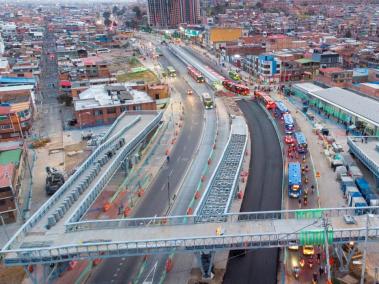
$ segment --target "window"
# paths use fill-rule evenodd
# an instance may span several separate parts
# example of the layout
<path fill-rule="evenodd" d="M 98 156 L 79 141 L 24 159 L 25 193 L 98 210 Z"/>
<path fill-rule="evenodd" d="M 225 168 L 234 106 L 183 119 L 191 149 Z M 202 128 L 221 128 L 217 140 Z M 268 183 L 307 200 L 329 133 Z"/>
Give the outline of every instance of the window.
<path fill-rule="evenodd" d="M 161 99 L 160 98 L 159 94 L 155 94 L 155 99 L 157 100 Z"/>
<path fill-rule="evenodd" d="M 94 115 L 96 116 L 103 115 L 103 111 L 101 110 L 95 110 Z"/>
<path fill-rule="evenodd" d="M 116 112 L 116 108 L 108 108 L 107 111 L 108 114 L 115 114 Z"/>
<path fill-rule="evenodd" d="M 3 125 L 0 125 L 0 129 L 10 129 L 13 127 L 11 125 L 7 124 Z"/>

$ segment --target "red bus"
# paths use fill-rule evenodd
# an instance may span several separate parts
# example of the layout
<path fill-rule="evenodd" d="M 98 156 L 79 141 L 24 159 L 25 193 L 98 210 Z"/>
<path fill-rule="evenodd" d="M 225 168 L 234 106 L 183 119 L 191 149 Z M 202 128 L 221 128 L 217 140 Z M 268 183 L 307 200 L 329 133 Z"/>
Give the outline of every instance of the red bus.
<path fill-rule="evenodd" d="M 192 66 L 188 66 L 187 69 L 188 73 L 196 82 L 201 83 L 205 82 L 204 77 L 201 73 L 202 72 L 200 72 Z"/>
<path fill-rule="evenodd" d="M 260 100 L 264 103 L 266 108 L 270 110 L 276 108 L 276 104 L 275 102 L 267 93 L 259 91 L 255 91 L 254 93 L 256 98 Z"/>
<path fill-rule="evenodd" d="M 228 80 L 224 80 L 222 83 L 223 86 L 228 90 L 232 92 L 236 93 L 240 95 L 246 96 L 249 95 L 250 91 L 249 88 L 244 85 L 235 83 L 235 82 Z"/>

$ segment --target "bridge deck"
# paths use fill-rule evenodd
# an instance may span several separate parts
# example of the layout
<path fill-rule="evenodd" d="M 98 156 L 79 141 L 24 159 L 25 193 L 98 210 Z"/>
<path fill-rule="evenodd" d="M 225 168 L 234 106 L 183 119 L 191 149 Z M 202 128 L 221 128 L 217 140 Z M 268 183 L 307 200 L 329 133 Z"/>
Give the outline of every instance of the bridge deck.
<path fill-rule="evenodd" d="M 288 246 L 290 242 L 300 243 L 301 231 L 322 230 L 321 219 L 283 220 L 267 220 L 220 223 L 195 224 L 174 226 L 159 226 L 124 228 L 109 230 L 97 230 L 79 231 L 65 234 L 57 232 L 45 234 L 41 243 L 41 236 L 29 235 L 25 238 L 21 246 L 21 250 L 3 251 L 5 263 L 9 265 L 18 265 L 34 263 L 47 263 L 65 261 L 76 259 L 87 259 L 133 255 L 141 255 L 155 253 L 168 253 L 175 249 L 178 252 L 190 252 L 206 250 L 232 249 Z M 332 242 L 364 241 L 366 231 L 366 216 L 356 216 L 357 224 L 353 225 L 346 225 L 341 217 L 333 217 L 329 219 L 331 228 L 334 232 Z M 370 229 L 368 233 L 369 238 L 377 238 L 379 230 L 379 219 L 376 215 L 370 217 Z M 224 235 L 216 237 L 216 229 L 221 226 L 224 231 Z"/>
<path fill-rule="evenodd" d="M 350 147 L 350 149 L 362 163 L 366 165 L 373 174 L 379 178 L 379 150 L 376 148 L 379 143 L 379 137 L 348 137 L 348 144 Z"/>
<path fill-rule="evenodd" d="M 206 77 L 212 82 L 216 81 L 220 81 L 220 79 L 214 74 L 208 69 L 202 64 L 200 63 L 198 59 L 191 55 L 186 51 L 180 47 L 179 46 L 171 45 L 172 50 L 183 60 L 187 62 L 190 65 L 192 65 L 197 69 Z"/>
<path fill-rule="evenodd" d="M 43 234 L 43 241 L 50 246 L 63 246 L 73 244 L 111 242 L 129 243 L 144 241 L 149 241 L 153 242 L 159 240 L 177 240 L 189 238 L 191 239 L 215 237 L 217 228 L 221 227 L 225 235 L 235 236 L 272 234 L 279 235 L 284 235 L 298 233 L 303 230 L 309 231 L 322 229 L 322 223 L 320 219 L 289 219 L 269 220 L 262 220 L 233 222 L 217 223 L 199 223 L 173 226 L 169 225 L 164 226 L 151 226 L 116 228 L 109 230 L 90 230 L 65 233 L 62 227 L 59 230 L 47 231 Z M 345 223 L 342 217 L 333 217 L 329 219 L 331 227 L 335 230 L 366 228 L 366 216 L 355 216 L 357 223 L 353 225 L 349 225 Z M 25 237 L 24 242 L 29 244 L 36 243 L 40 243 L 42 235 L 30 233 Z M 379 228 L 379 216 L 370 217 L 370 227 L 374 227 Z"/>
<path fill-rule="evenodd" d="M 125 138 L 126 143 L 131 140 L 153 120 L 157 116 L 152 114 L 142 115 L 140 120 L 138 121 L 129 129 L 121 136 Z M 69 191 L 60 198 L 61 201 L 56 202 L 49 211 L 31 231 L 31 233 L 41 233 L 47 231 L 46 226 L 48 217 L 50 212 L 54 212 L 61 204 L 64 199 L 69 195 Z M 109 169 L 111 162 L 116 156 L 115 154 L 111 160 L 106 163 L 101 169 L 99 173 L 89 185 L 87 191 L 100 179 L 102 173 Z M 56 225 L 56 227 L 62 227 L 67 220 L 76 209 L 74 205 L 69 208 L 64 216 L 60 220 Z M 126 115 L 119 121 L 118 125 L 125 126 L 131 123 L 135 120 L 137 116 L 133 115 L 132 116 Z M 91 169 L 92 168 L 88 168 L 81 174 L 81 178 L 75 181 L 71 188 L 74 188 L 81 182 Z M 86 194 L 81 194 L 75 204 L 79 204 L 82 200 L 86 198 Z M 123 128 L 117 127 L 111 132 L 110 138 Z M 100 152 L 100 156 L 105 154 L 108 151 L 105 149 Z"/>
<path fill-rule="evenodd" d="M 78 206 L 84 202 L 90 204 L 96 195 L 92 190 L 96 184 L 98 190 L 102 189 L 113 174 L 114 169 L 118 168 L 119 164 L 113 166 L 115 159 L 120 159 L 120 155 L 132 148 L 127 144 L 142 135 L 147 127 L 158 122 L 161 115 L 156 112 L 140 112 L 138 115 L 134 114 L 128 114 L 120 117 L 111 128 L 105 142 L 99 146 L 87 159 L 81 166 L 51 198 L 28 220 L 12 239 L 9 244 L 13 247 L 20 243 L 26 234 L 35 235 L 42 239 L 44 235 L 60 233 L 64 232 L 64 224 L 78 211 Z M 82 206 L 81 210 L 85 210 L 86 206 Z M 110 150 L 114 154 L 108 154 Z M 77 189 L 81 187 L 81 192 Z M 79 213 L 76 217 L 81 217 Z M 56 222 L 51 222 L 52 218 Z M 91 200 L 88 198 L 91 194 Z M 121 143 L 123 138 L 124 144 Z"/>

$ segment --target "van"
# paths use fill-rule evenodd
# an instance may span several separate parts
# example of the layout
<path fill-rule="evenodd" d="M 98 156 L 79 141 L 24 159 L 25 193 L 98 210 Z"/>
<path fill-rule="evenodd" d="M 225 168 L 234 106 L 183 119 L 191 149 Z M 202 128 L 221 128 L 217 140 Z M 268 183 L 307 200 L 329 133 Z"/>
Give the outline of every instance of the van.
<path fill-rule="evenodd" d="M 100 54 L 98 53 L 109 53 L 110 51 L 110 49 L 106 48 L 99 48 L 101 49 L 97 49 L 96 52 L 96 53 Z"/>

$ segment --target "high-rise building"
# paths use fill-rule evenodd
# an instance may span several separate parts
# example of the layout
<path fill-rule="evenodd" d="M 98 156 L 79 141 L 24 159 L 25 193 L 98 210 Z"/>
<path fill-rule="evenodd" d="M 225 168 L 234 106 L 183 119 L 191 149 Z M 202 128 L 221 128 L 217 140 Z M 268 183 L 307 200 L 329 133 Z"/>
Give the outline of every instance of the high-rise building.
<path fill-rule="evenodd" d="M 199 0 L 148 0 L 148 13 L 149 25 L 162 28 L 171 27 L 177 27 L 181 23 L 195 24 L 199 23 L 200 17 L 200 7 Z"/>

